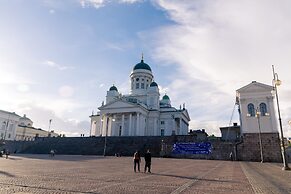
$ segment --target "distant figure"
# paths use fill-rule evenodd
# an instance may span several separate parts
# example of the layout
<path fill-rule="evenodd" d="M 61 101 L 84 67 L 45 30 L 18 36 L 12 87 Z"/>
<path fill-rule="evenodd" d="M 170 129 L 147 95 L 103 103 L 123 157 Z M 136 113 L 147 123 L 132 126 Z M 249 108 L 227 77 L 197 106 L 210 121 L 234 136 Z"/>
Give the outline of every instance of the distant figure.
<path fill-rule="evenodd" d="M 146 173 L 148 167 L 148 172 L 151 173 L 151 154 L 148 148 L 147 152 L 144 157 L 145 159 L 145 164 L 144 173 Z"/>
<path fill-rule="evenodd" d="M 52 149 L 51 151 L 50 149 L 50 157 L 54 157 L 55 153 L 56 152 Z"/>
<path fill-rule="evenodd" d="M 8 157 L 10 154 L 9 150 L 6 150 L 5 155 L 6 155 L 6 159 L 8 159 Z"/>
<path fill-rule="evenodd" d="M 136 164 L 138 166 L 138 170 L 140 173 L 140 165 L 141 159 L 139 150 L 138 152 L 137 150 L 134 154 L 134 159 L 133 157 L 134 163 L 134 172 L 136 172 Z"/>
<path fill-rule="evenodd" d="M 232 162 L 233 160 L 233 153 L 231 151 L 229 157 Z"/>

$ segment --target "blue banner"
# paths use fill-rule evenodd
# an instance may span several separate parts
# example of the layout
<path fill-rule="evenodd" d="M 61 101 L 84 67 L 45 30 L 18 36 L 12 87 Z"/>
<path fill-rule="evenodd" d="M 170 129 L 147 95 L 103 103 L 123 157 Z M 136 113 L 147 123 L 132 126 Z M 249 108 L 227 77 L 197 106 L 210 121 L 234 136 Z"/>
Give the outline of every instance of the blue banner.
<path fill-rule="evenodd" d="M 203 142 L 199 143 L 175 143 L 173 147 L 172 153 L 175 154 L 210 154 L 212 150 L 211 149 L 212 147 L 210 142 Z"/>

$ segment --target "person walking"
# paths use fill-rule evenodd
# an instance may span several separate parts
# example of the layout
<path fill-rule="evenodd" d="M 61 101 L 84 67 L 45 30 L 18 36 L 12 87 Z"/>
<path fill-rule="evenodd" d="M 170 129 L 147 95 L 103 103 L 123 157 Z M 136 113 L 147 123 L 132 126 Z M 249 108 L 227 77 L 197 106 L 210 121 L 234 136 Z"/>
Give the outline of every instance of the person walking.
<path fill-rule="evenodd" d="M 133 161 L 134 159 L 134 172 L 136 172 L 136 166 L 138 166 L 138 170 L 140 173 L 140 165 L 141 159 L 139 150 L 138 152 L 137 150 L 134 154 Z"/>
<path fill-rule="evenodd" d="M 7 160 L 8 158 L 8 157 L 10 154 L 9 150 L 7 149 L 5 153 L 6 157 Z"/>
<path fill-rule="evenodd" d="M 149 149 L 148 148 L 147 152 L 144 157 L 145 159 L 145 163 L 144 172 L 145 174 L 148 168 L 148 172 L 151 173 L 151 154 Z"/>
<path fill-rule="evenodd" d="M 233 162 L 233 153 L 231 151 L 229 157 L 231 162 L 232 160 Z"/>

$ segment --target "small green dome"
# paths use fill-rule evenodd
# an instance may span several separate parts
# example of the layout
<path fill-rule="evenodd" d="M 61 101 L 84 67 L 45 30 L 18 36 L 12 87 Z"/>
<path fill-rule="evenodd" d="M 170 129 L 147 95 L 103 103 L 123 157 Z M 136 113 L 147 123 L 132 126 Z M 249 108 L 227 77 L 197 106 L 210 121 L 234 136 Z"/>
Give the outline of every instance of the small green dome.
<path fill-rule="evenodd" d="M 143 62 L 145 61 L 141 60 L 141 62 L 135 65 L 133 69 L 133 70 L 142 69 L 148 70 L 151 71 L 151 69 L 149 65 Z"/>
<path fill-rule="evenodd" d="M 163 97 L 163 100 L 170 100 L 169 96 L 165 94 Z"/>
<path fill-rule="evenodd" d="M 152 82 L 150 85 L 150 87 L 158 87 L 158 84 L 156 82 Z"/>
<path fill-rule="evenodd" d="M 114 86 L 110 87 L 109 91 L 118 91 L 118 89 L 113 85 Z"/>

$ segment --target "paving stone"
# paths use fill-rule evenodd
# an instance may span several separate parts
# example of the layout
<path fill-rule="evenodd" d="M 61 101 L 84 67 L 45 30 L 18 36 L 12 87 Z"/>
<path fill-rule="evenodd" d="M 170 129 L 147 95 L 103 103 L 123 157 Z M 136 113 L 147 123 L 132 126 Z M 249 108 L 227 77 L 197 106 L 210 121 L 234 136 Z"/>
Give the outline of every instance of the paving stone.
<path fill-rule="evenodd" d="M 57 155 L 53 158 L 48 157 L 48 155 L 13 155 L 8 159 L 0 158 L 0 194 L 4 194 L 17 193 L 21 194 L 30 193 L 42 194 L 47 193 L 57 194 L 90 193 L 122 193 L 126 194 L 131 193 L 171 193 L 175 194 L 182 193 L 267 193 L 291 193 L 291 171 L 282 171 L 280 164 L 272 163 L 239 162 L 208 160 L 157 158 L 152 158 L 152 173 L 134 173 L 132 157 L 113 157 L 69 155 Z M 140 164 L 143 170 L 144 161 Z"/>

